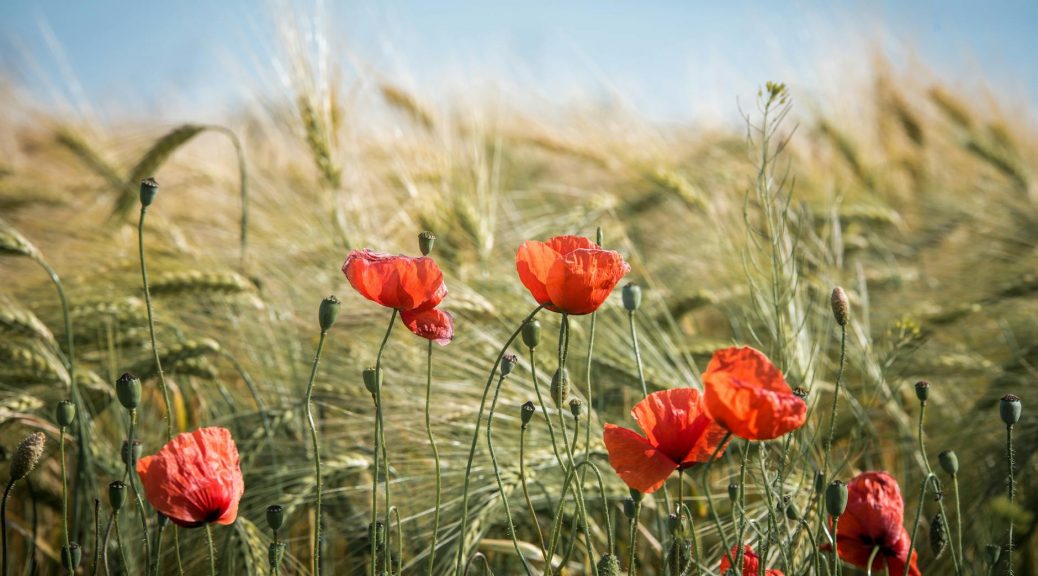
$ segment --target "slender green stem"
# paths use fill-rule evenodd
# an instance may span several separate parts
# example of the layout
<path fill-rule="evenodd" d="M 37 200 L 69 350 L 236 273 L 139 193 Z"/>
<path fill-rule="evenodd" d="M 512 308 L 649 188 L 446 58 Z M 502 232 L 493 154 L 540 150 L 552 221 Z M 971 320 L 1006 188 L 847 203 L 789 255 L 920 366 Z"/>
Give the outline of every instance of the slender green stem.
<path fill-rule="evenodd" d="M 151 573 L 151 568 L 150 537 L 147 523 L 147 519 L 142 497 L 136 481 L 137 476 L 136 471 L 136 461 L 133 446 L 135 438 L 136 414 L 136 409 L 129 409 L 129 421 L 127 445 L 127 453 L 125 474 L 128 478 L 130 485 L 135 497 L 136 504 L 142 527 L 142 531 L 145 551 L 146 573 Z"/>
<path fill-rule="evenodd" d="M 564 461 L 559 450 L 554 428 L 552 421 L 548 413 L 547 405 L 544 401 L 542 395 L 539 381 L 537 377 L 535 348 L 530 348 L 530 362 L 531 376 L 536 396 L 542 411 L 543 416 L 548 428 L 551 445 L 556 461 L 561 468 L 565 468 Z M 552 572 L 551 560 L 552 558 L 556 540 L 559 535 L 557 532 L 556 518 L 558 513 L 553 516 L 552 529 L 549 534 L 546 572 L 550 576 Z M 559 511 L 563 505 L 564 498 L 560 498 Z"/>
<path fill-rule="evenodd" d="M 102 547 L 103 563 L 105 576 L 109 576 L 111 575 L 108 556 L 111 535 L 117 512 L 113 511 L 113 513 L 109 520 L 105 533 L 104 541 Z"/>
<path fill-rule="evenodd" d="M 464 476 L 462 502 L 462 514 L 459 532 L 459 542 L 456 560 L 456 574 L 463 574 L 463 563 L 466 557 L 466 545 L 465 541 L 468 519 L 469 489 L 472 465 L 479 436 L 480 427 L 479 423 L 482 418 L 490 388 L 493 384 L 494 375 L 497 371 L 502 359 L 508 348 L 519 335 L 524 325 L 532 320 L 544 305 L 539 305 L 521 322 L 505 343 L 499 352 L 485 384 L 475 424 Z"/>
<path fill-rule="evenodd" d="M 550 571 L 550 563 L 548 558 L 543 535 L 536 511 L 534 507 L 531 499 L 527 482 L 525 463 L 525 440 L 527 429 L 527 425 L 523 424 L 520 429 L 519 450 L 519 475 L 523 493 L 530 516 L 531 521 L 537 533 L 538 541 L 544 561 L 546 571 Z"/>
<path fill-rule="evenodd" d="M 629 576 L 636 576 L 637 572 L 637 567 L 636 563 L 637 557 L 637 539 L 639 527 L 639 518 L 641 507 L 641 502 L 637 502 L 635 506 L 634 518 L 630 521 L 630 542 L 629 549 L 628 570 Z"/>
<path fill-rule="evenodd" d="M 938 477 L 934 474 L 929 462 L 928 456 L 925 447 L 924 419 L 927 403 L 924 401 L 920 403 L 920 412 L 918 422 L 918 428 L 917 432 L 919 448 L 928 476 L 931 480 L 934 494 L 941 495 L 941 489 Z M 955 547 L 952 547 L 951 554 L 955 571 L 957 575 L 961 575 L 960 561 L 956 554 Z M 943 497 L 939 497 L 937 501 L 941 514 L 947 526 L 948 516 L 945 509 Z"/>
<path fill-rule="evenodd" d="M 428 568 L 428 575 L 432 576 L 435 562 L 437 540 L 440 517 L 441 497 L 441 475 L 439 454 L 432 430 L 430 413 L 432 382 L 432 367 L 433 343 L 430 339 L 427 350 L 427 378 L 425 412 L 425 425 L 434 460 L 435 474 L 435 495 L 434 522 L 432 536 L 432 541 L 429 553 Z M 525 493 L 526 489 L 524 481 L 523 486 Z"/>
<path fill-rule="evenodd" d="M 1014 504 L 1016 487 L 1015 486 L 1015 455 L 1013 445 L 1013 425 L 1007 425 L 1006 433 L 1007 449 L 1008 479 L 1008 495 L 1010 504 Z M 1011 514 L 1009 520 L 1007 543 L 1006 575 L 1009 576 L 1014 576 L 1013 556 L 1014 542 L 1013 543 L 1014 520 Z"/>
<path fill-rule="evenodd" d="M 501 387 L 506 376 L 502 374 L 498 379 L 488 412 L 488 421 L 486 431 L 487 442 L 493 470 L 504 509 L 507 522 L 507 531 L 511 538 L 517 555 L 527 575 L 532 576 L 532 572 L 526 559 L 519 546 L 508 500 L 508 496 L 505 492 L 493 444 L 492 426 L 495 410 Z"/>
<path fill-rule="evenodd" d="M 385 439 L 385 427 L 383 403 L 381 398 L 382 384 L 381 378 L 382 374 L 382 357 L 397 318 L 399 311 L 394 308 L 376 357 L 376 378 L 378 382 L 375 393 L 376 415 L 378 422 L 377 430 L 379 446 L 376 448 L 381 451 L 383 471 L 384 502 L 385 508 L 384 524 L 388 535 L 390 527 L 390 513 L 392 509 L 390 487 L 390 480 L 388 458 L 388 451 Z M 390 548 L 387 544 L 384 548 L 385 569 L 392 574 L 391 553 Z M 376 468 L 376 480 L 377 478 L 377 466 Z"/>
<path fill-rule="evenodd" d="M 100 506 L 101 504 L 99 499 L 95 498 L 94 503 L 94 550 L 91 571 L 91 576 L 96 576 L 100 560 L 100 555 L 102 543 L 100 533 Z"/>
<path fill-rule="evenodd" d="M 59 433 L 60 463 L 62 483 L 62 532 L 64 545 L 63 552 L 64 559 L 67 566 L 72 566 L 72 561 L 69 532 L 68 527 L 68 495 L 67 476 L 64 445 L 65 443 L 65 427 L 61 425 Z"/>
<path fill-rule="evenodd" d="M 872 576 L 872 569 L 874 561 L 880 549 L 878 545 L 873 547 L 867 562 L 867 576 Z"/>
<path fill-rule="evenodd" d="M 404 560 L 404 553 L 401 520 L 399 510 L 396 506 L 392 506 L 389 509 L 389 514 L 395 518 L 395 524 L 394 522 L 398 550 L 397 563 L 399 567 L 403 567 L 405 563 Z M 390 544 L 388 526 L 387 527 L 387 550 Z M 389 572 L 392 573 L 392 564 L 389 564 Z"/>
<path fill-rule="evenodd" d="M 731 566 L 735 566 L 736 564 L 731 551 L 731 545 L 729 541 L 728 536 L 721 523 L 720 519 L 713 501 L 712 492 L 710 488 L 709 475 L 713 463 L 724 448 L 732 436 L 731 432 L 726 432 L 725 436 L 719 444 L 705 466 L 702 481 L 704 492 L 706 496 L 709 510 L 711 514 L 716 529 L 722 540 L 725 555 L 728 559 Z"/>
<path fill-rule="evenodd" d="M 838 576 L 840 573 L 840 566 L 838 548 L 838 526 L 839 516 L 832 516 L 833 534 L 832 542 L 833 566 L 833 574 Z"/>
<path fill-rule="evenodd" d="M 962 532 L 962 523 L 960 499 L 957 474 L 953 474 L 952 477 L 953 487 L 955 494 L 956 520 L 957 524 L 957 544 L 959 557 L 962 561 L 963 568 L 965 569 L 965 559 L 963 555 Z"/>
<path fill-rule="evenodd" d="M 147 208 L 142 205 L 140 212 L 138 227 L 138 243 L 140 264 L 145 301 L 148 319 L 149 333 L 153 355 L 166 410 L 166 431 L 167 441 L 173 437 L 173 422 L 174 416 L 169 391 L 165 379 L 160 357 L 157 348 L 157 341 L 155 331 L 154 315 L 150 292 L 144 246 L 144 225 Z"/>
<path fill-rule="evenodd" d="M 2 533 L 2 545 L 1 543 L 3 556 L 2 563 L 2 572 L 3 576 L 8 576 L 8 556 L 7 533 L 6 510 L 6 506 L 9 494 L 15 482 L 13 478 L 7 484 L 0 502 L 0 533 Z"/>
<path fill-rule="evenodd" d="M 318 432 L 312 410 L 312 394 L 320 360 L 328 331 L 322 330 L 320 335 L 305 395 L 305 409 L 311 437 L 312 447 L 314 453 L 316 501 L 315 507 L 316 523 L 313 556 L 313 574 L 320 575 L 322 568 L 320 556 L 322 532 L 322 514 L 321 510 L 323 486 L 321 468 Z"/>
<path fill-rule="evenodd" d="M 647 387 L 645 379 L 638 337 L 634 318 L 635 312 L 630 310 L 628 313 L 629 327 L 636 363 L 639 381 L 644 397 L 648 395 Z"/>
<path fill-rule="evenodd" d="M 156 529 L 155 542 L 153 552 L 152 566 L 154 575 L 157 576 L 161 573 L 160 569 L 161 559 L 161 550 L 164 532 L 164 524 L 160 521 Z"/>
<path fill-rule="evenodd" d="M 217 573 L 216 568 L 216 554 L 213 540 L 211 523 L 205 523 L 205 531 L 208 547 L 208 552 L 210 567 L 210 576 L 216 576 Z"/>
<path fill-rule="evenodd" d="M 743 444 L 743 448 L 741 453 L 738 488 L 738 532 L 737 545 L 741 546 L 744 541 L 745 529 L 747 524 L 745 510 L 745 477 L 750 441 L 746 440 Z M 742 574 L 743 570 L 745 554 L 739 553 L 736 558 L 737 564 L 736 574 Z"/>
<path fill-rule="evenodd" d="M 174 555 L 177 567 L 178 575 L 180 576 L 184 576 L 184 572 L 180 549 L 179 532 L 179 526 L 173 525 L 174 543 Z"/>
<path fill-rule="evenodd" d="M 126 554 L 126 547 L 121 535 L 120 526 L 118 520 L 118 515 L 116 515 L 114 519 L 114 527 L 119 555 L 125 573 L 129 571 L 129 565 Z"/>
<path fill-rule="evenodd" d="M 930 483 L 932 474 L 927 473 L 922 482 L 920 497 L 911 534 L 910 546 L 906 558 L 908 559 L 905 563 L 904 571 L 902 576 L 908 576 L 909 570 L 911 564 L 910 560 L 915 547 L 917 532 L 923 508 L 924 501 L 926 497 L 927 485 Z M 835 537 L 834 539 L 834 553 L 835 551 Z"/>

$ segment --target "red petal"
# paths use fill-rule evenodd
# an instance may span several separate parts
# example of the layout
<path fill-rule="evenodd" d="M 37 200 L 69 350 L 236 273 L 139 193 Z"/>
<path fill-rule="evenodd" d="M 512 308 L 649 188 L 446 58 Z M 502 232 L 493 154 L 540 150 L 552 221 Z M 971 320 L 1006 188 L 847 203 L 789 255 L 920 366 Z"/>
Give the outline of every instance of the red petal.
<path fill-rule="evenodd" d="M 631 269 L 618 252 L 598 249 L 576 249 L 555 261 L 549 270 L 546 284 L 548 296 L 551 302 L 559 311 L 575 315 L 589 314 L 597 310 L 608 297 L 621 278 Z"/>
<path fill-rule="evenodd" d="M 750 347 L 733 348 L 716 351 L 703 376 L 705 389 L 704 404 L 709 415 L 719 424 L 740 437 L 750 440 L 769 440 L 783 435 L 802 426 L 806 418 L 807 407 L 805 402 L 794 394 L 779 371 L 762 353 Z"/>
<path fill-rule="evenodd" d="M 906 561 L 909 565 L 908 576 L 921 576 L 921 572 L 917 564 L 918 558 L 917 550 L 913 549 L 912 554 L 910 559 L 908 559 L 908 551 L 911 546 L 911 537 L 906 529 L 902 526 L 900 536 L 893 550 L 893 554 L 888 555 L 887 560 L 888 573 L 892 575 L 899 575 L 904 574 Z"/>
<path fill-rule="evenodd" d="M 440 303 L 447 293 L 442 273 L 433 259 L 425 257 L 414 258 L 403 256 L 394 256 L 369 250 L 353 250 L 348 256 L 342 269 L 351 285 L 364 297 L 389 308 L 418 311 L 431 309 Z"/>
<path fill-rule="evenodd" d="M 702 411 L 700 395 L 697 390 L 690 388 L 678 388 L 651 393 L 632 409 L 632 414 L 645 434 L 649 443 L 657 447 L 672 460 L 683 465 L 689 465 L 707 461 L 722 440 L 726 432 Z"/>
<path fill-rule="evenodd" d="M 603 438 L 609 457 L 610 463 L 618 475 L 628 486 L 643 493 L 651 493 L 660 488 L 677 467 L 677 463 L 655 448 L 644 438 L 631 430 L 610 424 L 604 424 Z"/>
<path fill-rule="evenodd" d="M 586 237 L 580 236 L 565 235 L 551 238 L 545 243 L 559 254 L 564 256 L 578 249 L 601 249 L 598 245 Z"/>
<path fill-rule="evenodd" d="M 436 309 L 417 312 L 411 311 L 405 311 L 401 313 L 401 319 L 411 332 L 423 338 L 436 342 L 442 346 L 451 342 L 454 334 L 453 316 L 448 312 Z"/>
<path fill-rule="evenodd" d="M 556 260 L 562 257 L 549 244 L 537 241 L 526 241 L 521 244 L 516 255 L 516 265 L 520 280 L 539 304 L 545 305 L 550 303 L 550 298 L 548 294 L 546 285 L 549 271 Z"/>

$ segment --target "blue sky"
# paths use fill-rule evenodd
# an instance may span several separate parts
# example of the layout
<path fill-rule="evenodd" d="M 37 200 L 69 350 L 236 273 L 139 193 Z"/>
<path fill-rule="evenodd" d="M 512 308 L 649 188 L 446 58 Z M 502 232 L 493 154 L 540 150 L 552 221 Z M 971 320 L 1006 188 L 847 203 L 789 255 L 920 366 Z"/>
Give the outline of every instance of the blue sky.
<path fill-rule="evenodd" d="M 1038 104 L 1038 68 L 1030 60 L 1038 51 L 1038 1 L 851 2 L 837 1 L 762 2 L 590 1 L 554 2 L 542 0 L 483 2 L 456 0 L 424 1 L 324 2 L 322 20 L 335 61 L 360 65 L 426 94 L 443 95 L 462 90 L 475 79 L 564 101 L 573 96 L 616 95 L 651 119 L 669 120 L 735 112 L 735 98 L 748 99 L 765 79 L 786 80 L 803 93 L 838 94 L 843 84 L 869 66 L 868 49 L 878 47 L 890 55 L 896 67 L 915 57 L 954 85 L 975 89 L 982 81 L 1018 104 Z M 296 4 L 283 0 L 90 1 L 18 0 L 0 2 L 0 69 L 44 106 L 62 106 L 107 117 L 158 115 L 175 121 L 224 114 L 256 91 L 276 93 L 269 62 L 276 49 L 276 20 L 317 14 L 318 0 Z"/>

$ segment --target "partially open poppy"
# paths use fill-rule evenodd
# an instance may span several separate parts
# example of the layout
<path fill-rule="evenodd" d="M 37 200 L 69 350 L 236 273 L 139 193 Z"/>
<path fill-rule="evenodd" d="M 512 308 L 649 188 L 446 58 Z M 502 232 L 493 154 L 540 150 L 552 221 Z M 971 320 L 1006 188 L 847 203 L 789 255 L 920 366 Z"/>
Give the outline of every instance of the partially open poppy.
<path fill-rule="evenodd" d="M 764 354 L 750 347 L 732 347 L 715 352 L 702 378 L 704 385 L 704 405 L 709 415 L 719 424 L 737 436 L 749 440 L 768 440 L 776 438 L 802 426 L 806 420 L 807 406 L 803 399 L 794 394 L 781 373 Z"/>
<path fill-rule="evenodd" d="M 454 335 L 453 316 L 448 312 L 436 309 L 421 311 L 405 311 L 401 313 L 401 319 L 411 332 L 420 337 L 436 342 L 442 346 L 451 342 Z"/>
<path fill-rule="evenodd" d="M 603 249 L 587 238 L 576 236 L 557 236 L 545 242 L 527 241 L 519 246 L 516 256 L 517 271 L 522 282 L 537 302 L 552 311 L 575 315 L 589 314 L 598 309 L 607 298 L 621 278 L 629 271 L 630 267 L 617 252 Z"/>
<path fill-rule="evenodd" d="M 905 564 L 909 564 L 909 576 L 920 576 L 921 572 L 917 565 L 917 555 L 914 549 L 910 559 L 908 553 L 912 539 L 903 524 L 904 504 L 897 481 L 887 472 L 862 472 L 848 483 L 848 502 L 846 510 L 839 518 L 837 533 L 838 554 L 843 560 L 858 567 L 867 568 L 868 560 L 874 548 L 880 547 L 871 567 L 874 574 L 882 571 L 885 565 L 890 575 L 904 574 Z M 831 551 L 831 545 L 826 544 L 821 548 Z"/>
<path fill-rule="evenodd" d="M 743 555 L 743 567 L 742 576 L 758 576 L 760 561 L 759 557 L 749 545 L 741 546 Z M 729 554 L 722 555 L 719 572 L 723 576 L 728 576 L 728 570 L 733 566 L 729 560 Z M 763 573 L 767 576 L 784 576 L 783 571 L 776 569 L 768 569 Z M 739 546 L 734 546 L 731 550 L 731 556 L 736 559 L 739 552 Z"/>
<path fill-rule="evenodd" d="M 342 270 L 352 287 L 358 291 L 362 296 L 383 306 L 401 311 L 420 311 L 432 309 L 440 303 L 447 293 L 442 273 L 435 261 L 427 257 L 394 256 L 365 249 L 351 251 L 343 265 Z"/>
<path fill-rule="evenodd" d="M 231 524 L 236 520 L 239 502 L 244 492 L 244 483 L 239 464 L 239 453 L 228 429 L 217 427 L 209 427 L 177 435 L 156 454 L 142 458 L 137 464 L 136 469 L 141 479 L 146 498 L 155 509 L 181 527 L 197 527 L 208 523 Z"/>
<path fill-rule="evenodd" d="M 632 430 L 607 423 L 604 427 L 603 438 L 612 467 L 628 486 L 643 493 L 651 493 L 659 489 L 675 469 L 685 469 L 697 464 L 707 462 L 718 447 L 726 434 L 724 430 L 710 419 L 702 409 L 699 391 L 691 388 L 678 388 L 651 393 L 631 410 L 632 415 L 644 432 L 644 437 Z"/>

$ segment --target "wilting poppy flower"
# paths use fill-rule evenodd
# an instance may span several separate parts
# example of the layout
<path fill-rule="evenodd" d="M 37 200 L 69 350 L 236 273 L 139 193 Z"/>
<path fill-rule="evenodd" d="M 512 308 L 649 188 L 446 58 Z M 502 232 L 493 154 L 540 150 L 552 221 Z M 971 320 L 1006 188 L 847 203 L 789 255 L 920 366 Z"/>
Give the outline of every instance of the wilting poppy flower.
<path fill-rule="evenodd" d="M 454 334 L 453 317 L 451 313 L 436 309 L 421 311 L 405 311 L 401 313 L 401 319 L 411 332 L 418 336 L 435 342 L 441 345 L 445 345 L 451 342 Z"/>
<path fill-rule="evenodd" d="M 239 454 L 229 431 L 219 427 L 209 427 L 177 435 L 156 454 L 142 458 L 136 466 L 148 502 L 158 511 L 181 527 L 197 527 L 207 523 L 232 524 L 236 518 L 240 499 L 244 491 L 244 483 L 239 464 Z"/>
<path fill-rule="evenodd" d="M 702 409 L 699 391 L 691 388 L 678 388 L 651 393 L 632 409 L 632 415 L 644 432 L 644 437 L 631 430 L 607 423 L 604 428 L 603 439 L 608 452 L 610 463 L 622 480 L 630 487 L 643 493 L 655 492 L 676 469 L 684 469 L 709 460 L 725 436 L 725 431 L 710 419 Z"/>
<path fill-rule="evenodd" d="M 741 547 L 744 556 L 742 576 L 757 576 L 759 568 L 760 560 L 758 556 L 749 545 Z M 727 576 L 726 571 L 732 567 L 728 553 L 722 556 L 719 572 L 721 576 Z M 784 576 L 783 571 L 776 569 L 768 569 L 763 573 L 767 576 Z M 731 551 L 731 556 L 736 559 L 740 548 L 734 545 Z"/>
<path fill-rule="evenodd" d="M 772 364 L 764 354 L 750 347 L 732 347 L 715 352 L 702 378 L 705 389 L 703 402 L 707 412 L 716 422 L 737 436 L 749 440 L 771 440 L 796 429 L 805 423 L 807 408 L 806 403 L 791 390 L 780 371 Z"/>
<path fill-rule="evenodd" d="M 522 282 L 537 302 L 552 311 L 575 315 L 589 314 L 598 309 L 619 281 L 631 269 L 618 252 L 603 249 L 587 238 L 576 236 L 558 236 L 550 239 L 546 242 L 527 241 L 520 245 L 516 257 L 517 270 Z"/>
<path fill-rule="evenodd" d="M 427 257 L 417 257 L 397 256 L 366 250 L 352 250 L 341 268 L 350 283 L 362 296 L 383 306 L 401 311 L 420 311 L 432 309 L 440 303 L 447 293 L 442 273 L 435 261 Z"/>
<path fill-rule="evenodd" d="M 888 574 L 899 575 L 904 574 L 905 564 L 909 564 L 909 575 L 921 576 L 917 563 L 917 553 L 913 550 L 910 560 L 908 554 L 911 543 L 911 537 L 902 522 L 904 505 L 897 481 L 886 472 L 863 472 L 848 482 L 848 503 L 844 514 L 840 516 L 837 531 L 838 554 L 843 560 L 861 568 L 867 568 L 868 560 L 874 548 L 879 545 L 879 551 L 873 562 L 872 573 L 881 572 L 885 564 Z M 831 550 L 831 545 L 825 544 L 822 549 Z"/>

